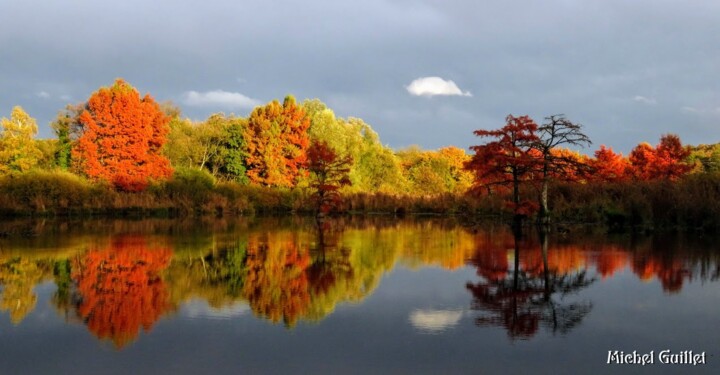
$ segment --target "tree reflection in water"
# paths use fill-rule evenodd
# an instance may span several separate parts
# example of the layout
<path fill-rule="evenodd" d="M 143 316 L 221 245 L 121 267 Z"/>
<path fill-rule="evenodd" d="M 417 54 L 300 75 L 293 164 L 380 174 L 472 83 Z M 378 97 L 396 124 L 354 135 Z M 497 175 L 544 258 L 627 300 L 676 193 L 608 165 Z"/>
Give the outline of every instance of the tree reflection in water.
<path fill-rule="evenodd" d="M 578 325 L 592 309 L 592 304 L 586 301 L 576 302 L 565 302 L 565 297 L 582 289 L 593 283 L 596 279 L 587 277 L 585 269 L 574 272 L 560 272 L 556 269 L 551 269 L 548 264 L 548 241 L 546 233 L 541 231 L 540 238 L 542 257 L 542 267 L 527 265 L 521 267 L 521 253 L 532 251 L 524 241 L 520 230 L 513 230 L 513 266 L 511 270 L 506 259 L 502 260 L 505 249 L 478 249 L 478 255 L 471 260 L 471 264 L 477 267 L 477 273 L 485 279 L 477 283 L 469 283 L 465 286 L 473 295 L 471 309 L 481 311 L 475 321 L 478 326 L 500 326 L 505 328 L 511 339 L 529 339 L 539 332 L 539 326 L 544 326 L 553 333 L 565 334 Z"/>
<path fill-rule="evenodd" d="M 41 281 L 45 274 L 44 265 L 24 258 L 14 258 L 7 262 L 0 262 L 0 311 L 9 311 L 12 324 L 19 324 L 35 307 L 37 303 L 37 296 L 33 291 L 34 286 Z"/>
<path fill-rule="evenodd" d="M 714 237 L 700 243 L 676 236 L 625 238 L 566 236 L 548 249 L 547 237 L 519 236 L 491 227 L 474 234 L 447 220 L 393 220 L 385 218 L 327 218 L 317 224 L 299 220 L 264 219 L 255 224 L 238 227 L 188 230 L 193 227 L 161 222 L 122 222 L 100 228 L 90 227 L 91 236 L 75 234 L 34 239 L 0 238 L 0 314 L 8 314 L 10 322 L 18 326 L 39 305 L 34 286 L 52 280 L 57 288 L 52 297 L 52 304 L 67 321 L 81 322 L 96 336 L 123 348 L 143 330 L 149 331 L 159 318 L 193 300 L 203 300 L 213 310 L 241 305 L 262 319 L 291 328 L 301 321 L 318 322 L 344 303 L 362 301 L 377 288 L 383 276 L 400 265 L 414 271 L 429 266 L 452 270 L 462 267 L 469 258 L 481 281 L 466 284 L 473 297 L 472 307 L 478 311 L 477 324 L 505 327 L 512 338 L 530 338 L 544 328 L 563 334 L 582 322 L 593 306 L 588 302 L 579 302 L 574 294 L 594 281 L 587 273 L 608 280 L 620 273 L 633 273 L 644 281 L 652 280 L 667 293 L 680 293 L 686 282 L 719 280 L 720 256 L 715 250 Z M 410 318 L 433 329 L 460 319 L 457 311 L 419 310 Z"/>
<path fill-rule="evenodd" d="M 299 319 L 318 321 L 334 310 L 337 304 L 353 295 L 354 273 L 349 258 L 352 250 L 340 244 L 340 236 L 342 232 L 342 222 L 331 219 L 319 220 L 314 241 L 306 241 L 296 233 L 286 237 L 269 233 L 259 236 L 250 236 L 245 267 L 244 295 L 256 315 L 276 323 L 281 321 L 289 328 L 293 328 Z"/>
<path fill-rule="evenodd" d="M 306 271 L 311 262 L 309 250 L 304 243 L 293 237 L 274 239 L 267 234 L 249 240 L 247 250 L 245 279 L 243 292 L 255 314 L 276 323 L 282 320 L 286 326 L 293 327 L 298 318 L 305 313 L 310 300 L 308 280 Z"/>
<path fill-rule="evenodd" d="M 108 247 L 92 249 L 75 259 L 72 269 L 72 278 L 76 285 L 76 293 L 73 297 L 75 307 L 78 315 L 92 332 L 100 339 L 110 339 L 119 349 L 136 338 L 141 328 L 146 331 L 150 330 L 155 322 L 169 309 L 165 285 L 159 273 L 167 267 L 172 256 L 172 250 L 163 247 L 151 248 L 143 236 L 119 236 L 112 239 Z"/>

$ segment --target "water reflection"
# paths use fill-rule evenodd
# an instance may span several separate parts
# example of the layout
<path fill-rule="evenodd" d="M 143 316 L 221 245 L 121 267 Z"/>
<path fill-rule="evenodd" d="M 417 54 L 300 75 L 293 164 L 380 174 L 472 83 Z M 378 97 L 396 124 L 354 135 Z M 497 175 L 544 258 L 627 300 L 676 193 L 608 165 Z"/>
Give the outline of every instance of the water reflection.
<path fill-rule="evenodd" d="M 50 302 L 65 322 L 85 325 L 95 336 L 122 348 L 135 341 L 142 332 L 150 332 L 160 319 L 170 319 L 180 311 L 191 317 L 238 319 L 252 315 L 272 324 L 281 324 L 292 330 L 300 322 L 320 322 L 344 303 L 359 303 L 374 293 L 384 276 L 399 267 L 413 271 L 422 269 L 465 270 L 471 266 L 476 276 L 453 287 L 471 301 L 469 312 L 432 303 L 443 296 L 426 295 L 427 307 L 412 306 L 403 315 L 419 333 L 443 334 L 459 326 L 465 317 L 472 317 L 478 326 L 502 327 L 512 339 L 529 339 L 542 331 L 565 334 L 584 321 L 595 307 L 583 294 L 592 285 L 628 272 L 641 280 L 656 282 L 666 293 L 681 293 L 685 284 L 694 280 L 715 281 L 720 277 L 720 254 L 712 250 L 712 243 L 699 243 L 680 238 L 609 238 L 588 236 L 551 238 L 529 232 L 522 236 L 501 226 L 490 226 L 474 234 L 450 220 L 397 220 L 386 218 L 328 220 L 320 223 L 296 218 L 272 218 L 255 221 L 177 222 L 156 220 L 132 222 L 124 221 L 81 222 L 76 225 L 39 221 L 28 225 L 34 235 L 21 235 L 0 239 L 0 309 L 17 326 L 39 305 L 34 286 L 49 280 L 57 286 Z"/>
<path fill-rule="evenodd" d="M 545 233 L 540 233 L 540 256 L 538 260 L 536 245 L 523 240 L 522 234 L 518 229 L 513 232 L 512 268 L 507 260 L 500 257 L 496 247 L 478 249 L 478 256 L 470 261 L 478 270 L 478 274 L 484 279 L 479 282 L 466 284 L 473 297 L 472 309 L 480 312 L 475 321 L 478 326 L 503 326 L 511 338 L 527 339 L 535 335 L 542 324 L 553 332 L 566 333 L 579 324 L 592 308 L 590 301 L 569 302 L 564 298 L 568 295 L 577 292 L 593 283 L 595 279 L 588 277 L 585 269 L 574 271 L 561 271 L 559 267 L 550 267 L 548 259 L 548 239 Z"/>
<path fill-rule="evenodd" d="M 92 332 L 100 339 L 109 339 L 118 347 L 122 347 L 135 339 L 141 328 L 145 331 L 149 331 L 157 320 L 171 309 L 165 284 L 160 274 L 168 265 L 173 253 L 169 248 L 150 244 L 145 237 L 136 235 L 122 235 L 112 238 L 107 246 L 90 249 L 82 255 L 73 259 L 71 269 L 71 277 L 76 289 L 71 298 L 77 314 Z"/>
<path fill-rule="evenodd" d="M 8 311 L 12 324 L 19 324 L 25 317 L 30 312 L 35 308 L 37 301 L 37 296 L 33 291 L 33 287 L 47 277 L 47 263 L 35 262 L 28 259 L 16 257 L 8 260 L 0 264 L 0 285 L 2 285 L 2 294 L 0 300 L 0 311 Z"/>
<path fill-rule="evenodd" d="M 459 323 L 463 315 L 462 311 L 452 310 L 419 309 L 411 312 L 410 317 L 410 322 L 415 328 L 424 333 L 437 334 L 454 327 Z"/>

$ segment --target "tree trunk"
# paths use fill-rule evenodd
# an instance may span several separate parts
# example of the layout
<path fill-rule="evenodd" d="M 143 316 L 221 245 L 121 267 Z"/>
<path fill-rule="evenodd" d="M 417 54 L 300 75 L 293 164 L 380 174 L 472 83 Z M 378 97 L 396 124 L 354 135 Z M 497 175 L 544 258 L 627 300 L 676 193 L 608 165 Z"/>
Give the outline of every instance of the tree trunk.
<path fill-rule="evenodd" d="M 541 191 L 540 198 L 540 208 L 538 216 L 538 223 L 542 225 L 548 225 L 550 221 L 548 205 L 548 190 L 549 184 L 548 169 L 548 165 L 549 161 L 545 160 L 543 167 L 543 171 Z"/>
<path fill-rule="evenodd" d="M 517 169 L 513 167 L 512 169 L 513 183 L 513 206 L 514 204 L 513 210 L 514 216 L 513 218 L 514 224 L 521 224 L 522 219 L 518 211 L 520 204 L 520 198 L 519 187 L 520 183 Z"/>

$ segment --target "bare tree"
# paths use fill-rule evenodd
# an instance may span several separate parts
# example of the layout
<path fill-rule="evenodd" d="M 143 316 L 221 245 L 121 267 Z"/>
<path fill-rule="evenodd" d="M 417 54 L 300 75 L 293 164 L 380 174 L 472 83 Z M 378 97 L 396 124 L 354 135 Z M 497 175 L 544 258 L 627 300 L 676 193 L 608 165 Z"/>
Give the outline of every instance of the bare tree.
<path fill-rule="evenodd" d="M 534 148 L 539 151 L 542 161 L 540 165 L 539 178 L 541 183 L 539 222 L 543 224 L 549 223 L 548 197 L 549 182 L 554 178 L 566 178 L 577 175 L 579 171 L 586 167 L 580 160 L 569 155 L 557 152 L 559 146 L 589 146 L 593 142 L 581 131 L 582 125 L 567 120 L 563 114 L 556 114 L 545 118 L 545 122 L 537 129 L 539 139 L 535 144 Z"/>

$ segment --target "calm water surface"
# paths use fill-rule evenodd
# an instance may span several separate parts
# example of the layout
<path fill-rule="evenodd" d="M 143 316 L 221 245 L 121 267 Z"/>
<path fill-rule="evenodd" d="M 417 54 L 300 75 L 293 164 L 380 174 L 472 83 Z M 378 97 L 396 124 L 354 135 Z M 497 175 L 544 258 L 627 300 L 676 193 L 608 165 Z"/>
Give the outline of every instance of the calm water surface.
<path fill-rule="evenodd" d="M 467 229 L 448 219 L 380 219 L 345 219 L 318 227 L 314 221 L 295 218 L 272 218 L 230 221 L 161 221 L 5 222 L 0 225 L 0 374 L 76 374 L 405 373 L 409 374 L 586 373 L 718 373 L 720 369 L 720 253 L 715 240 L 685 236 L 648 237 L 575 234 L 542 238 L 531 232 L 518 239 L 502 225 Z M 659 363 L 660 350 L 704 352 L 707 365 L 667 365 Z M 654 354 L 654 365 L 606 365 L 609 350 Z"/>

